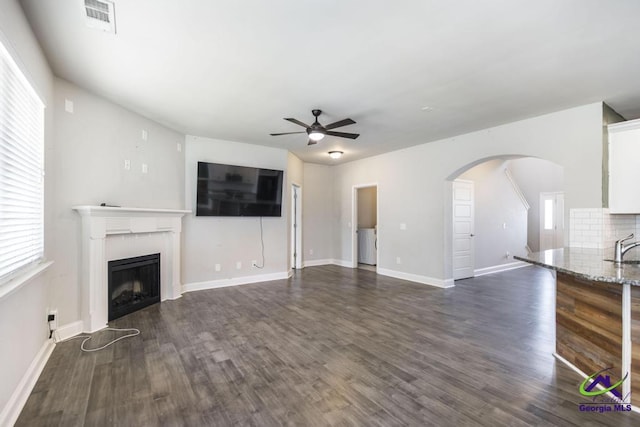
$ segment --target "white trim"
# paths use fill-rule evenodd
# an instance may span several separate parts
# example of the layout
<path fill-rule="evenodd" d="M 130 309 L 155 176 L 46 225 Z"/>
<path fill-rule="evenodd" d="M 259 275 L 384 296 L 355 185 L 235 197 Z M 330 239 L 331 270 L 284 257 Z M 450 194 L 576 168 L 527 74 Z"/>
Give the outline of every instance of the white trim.
<path fill-rule="evenodd" d="M 531 264 L 521 261 L 517 261 L 511 263 L 496 265 L 494 266 L 477 269 L 474 270 L 474 277 L 497 273 L 516 269 L 529 266 Z"/>
<path fill-rule="evenodd" d="M 18 418 L 41 373 L 45 366 L 51 354 L 55 347 L 53 340 L 46 340 L 21 379 L 13 393 L 0 413 L 0 426 L 10 426 L 14 425 Z"/>
<path fill-rule="evenodd" d="M 78 321 L 67 324 L 60 327 L 54 332 L 58 342 L 63 341 L 79 334 L 83 332 L 83 327 L 84 325 L 82 320 L 78 320 Z"/>
<path fill-rule="evenodd" d="M 580 375 L 581 377 L 586 379 L 589 376 L 586 374 L 570 362 L 555 352 L 552 354 L 555 358 Z M 610 392 L 607 392 L 606 395 L 617 402 L 619 399 Z M 631 404 L 632 411 L 636 412 L 640 412 L 640 408 L 639 408 Z M 601 390 L 605 388 L 600 384 L 596 384 L 596 387 Z M 630 380 L 626 382 L 630 383 Z M 627 395 L 623 393 L 623 396 Z"/>
<path fill-rule="evenodd" d="M 402 272 L 381 268 L 379 267 L 377 270 L 377 274 L 414 282 L 428 285 L 441 288 L 450 288 L 455 286 L 453 279 L 439 279 L 425 276 Z"/>
<path fill-rule="evenodd" d="M 355 267 L 354 267 L 351 261 L 342 260 L 336 259 L 332 259 L 331 261 L 331 265 L 332 264 L 339 266 L 350 268 L 357 268 L 357 262 Z"/>
<path fill-rule="evenodd" d="M 130 216 L 130 214 L 155 214 L 181 217 L 187 214 L 191 214 L 192 210 L 163 209 L 126 207 L 104 206 L 83 205 L 77 205 L 72 207 L 72 209 L 78 211 L 81 216 L 105 216 L 109 217 L 118 216 Z"/>
<path fill-rule="evenodd" d="M 181 287 L 183 292 L 188 292 L 234 286 L 270 281 L 287 279 L 290 277 L 288 272 L 280 272 L 276 273 L 257 275 L 215 280 L 209 281 L 197 282 L 185 284 Z"/>
<path fill-rule="evenodd" d="M 622 385 L 622 395 L 625 396 L 631 392 L 631 377 L 633 374 L 631 369 L 632 361 L 631 319 L 631 292 L 629 284 L 623 284 L 622 289 L 622 370 L 621 374 L 629 373 L 629 381 L 624 382 Z"/>
<path fill-rule="evenodd" d="M 6 297 L 19 289 L 31 280 L 39 275 L 52 265 L 54 261 L 44 261 L 26 269 L 23 273 L 11 279 L 7 282 L 1 285 L 0 286 L 0 300 Z"/>
<path fill-rule="evenodd" d="M 325 265 L 334 264 L 334 260 L 332 259 L 321 259 L 317 260 L 312 260 L 304 261 L 303 266 L 304 267 L 308 267 Z"/>
<path fill-rule="evenodd" d="M 629 130 L 640 129 L 640 119 L 636 119 L 634 120 L 630 120 L 614 123 L 607 125 L 608 131 L 610 133 L 625 131 Z"/>

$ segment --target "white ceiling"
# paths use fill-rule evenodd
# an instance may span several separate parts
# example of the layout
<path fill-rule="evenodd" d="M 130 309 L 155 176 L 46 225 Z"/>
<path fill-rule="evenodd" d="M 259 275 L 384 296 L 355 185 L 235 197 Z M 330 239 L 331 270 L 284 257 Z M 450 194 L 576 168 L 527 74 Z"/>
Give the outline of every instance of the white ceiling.
<path fill-rule="evenodd" d="M 83 0 L 21 0 L 22 5 L 56 75 L 183 133 L 288 149 L 307 162 L 336 164 L 326 153 L 333 149 L 345 150 L 344 162 L 592 102 L 604 101 L 628 119 L 640 117 L 640 0 L 408 0 L 397 2 L 382 0 L 189 0 L 116 0 L 117 34 L 104 33 L 85 26 Z M 327 124 L 350 116 L 357 124 L 335 130 L 362 134 L 357 141 L 328 137 L 316 146 L 308 147 L 306 135 L 271 137 L 269 133 L 305 130 L 281 119 L 291 116 L 310 124 L 312 107 L 324 110 L 321 123 Z"/>

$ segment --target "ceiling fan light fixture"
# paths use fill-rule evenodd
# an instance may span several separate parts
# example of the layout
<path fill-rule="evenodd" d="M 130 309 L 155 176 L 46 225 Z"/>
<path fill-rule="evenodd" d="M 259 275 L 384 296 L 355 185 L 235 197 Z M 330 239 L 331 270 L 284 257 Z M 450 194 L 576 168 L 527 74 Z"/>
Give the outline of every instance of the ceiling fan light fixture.
<path fill-rule="evenodd" d="M 325 135 L 324 133 L 317 131 L 314 130 L 308 134 L 309 138 L 310 139 L 316 142 L 317 142 L 323 139 Z"/>
<path fill-rule="evenodd" d="M 341 158 L 344 153 L 341 151 L 332 151 L 328 152 L 329 156 L 333 159 L 337 159 Z"/>

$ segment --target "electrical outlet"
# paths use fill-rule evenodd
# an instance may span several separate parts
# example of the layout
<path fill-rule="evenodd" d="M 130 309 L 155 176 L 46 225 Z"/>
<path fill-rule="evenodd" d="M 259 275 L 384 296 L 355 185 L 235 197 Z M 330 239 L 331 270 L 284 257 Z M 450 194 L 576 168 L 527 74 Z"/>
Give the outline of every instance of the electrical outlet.
<path fill-rule="evenodd" d="M 219 264 L 215 264 L 215 270 L 216 272 L 220 272 L 221 270 L 221 265 Z"/>
<path fill-rule="evenodd" d="M 242 263 L 241 261 L 237 261 L 236 264 L 236 269 L 240 270 L 242 267 Z"/>
<path fill-rule="evenodd" d="M 126 170 L 130 170 L 131 168 L 131 163 L 129 159 L 125 159 L 124 162 L 124 169 Z"/>
<path fill-rule="evenodd" d="M 309 254 L 312 255 L 313 255 L 314 252 L 313 249 L 309 249 Z"/>
<path fill-rule="evenodd" d="M 177 150 L 178 152 L 182 152 L 182 145 L 181 143 L 177 143 Z"/>
<path fill-rule="evenodd" d="M 252 267 L 257 267 L 257 260 L 252 260 L 251 263 Z"/>
<path fill-rule="evenodd" d="M 47 319 L 49 324 L 49 328 L 52 332 L 58 329 L 58 310 L 50 310 Z"/>
<path fill-rule="evenodd" d="M 407 228 L 406 223 L 401 223 L 400 226 L 400 230 L 406 230 Z"/>
<path fill-rule="evenodd" d="M 65 111 L 72 114 L 74 113 L 74 104 L 72 100 L 66 99 L 65 100 Z"/>
<path fill-rule="evenodd" d="M 509 259 L 508 258 L 510 257 L 510 253 L 508 250 L 505 255 L 505 258 Z"/>
<path fill-rule="evenodd" d="M 144 128 L 141 132 L 141 136 L 142 140 L 146 141 L 148 138 L 148 134 L 147 130 L 144 130 Z"/>
<path fill-rule="evenodd" d="M 401 259 L 402 258 L 398 257 L 396 259 L 396 264 L 401 264 Z"/>
<path fill-rule="evenodd" d="M 144 174 L 148 173 L 148 165 L 145 163 L 143 163 L 142 166 L 142 173 Z"/>

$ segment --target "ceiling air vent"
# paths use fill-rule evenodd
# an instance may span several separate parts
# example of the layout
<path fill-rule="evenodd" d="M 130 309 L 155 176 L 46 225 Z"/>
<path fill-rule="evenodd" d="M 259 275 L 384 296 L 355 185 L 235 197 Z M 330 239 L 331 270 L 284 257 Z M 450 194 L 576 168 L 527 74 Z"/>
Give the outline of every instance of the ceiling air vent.
<path fill-rule="evenodd" d="M 112 1 L 104 0 L 84 0 L 85 9 L 88 27 L 98 29 L 106 32 L 110 32 L 115 34 L 116 30 L 115 23 L 115 13 L 114 4 Z"/>

